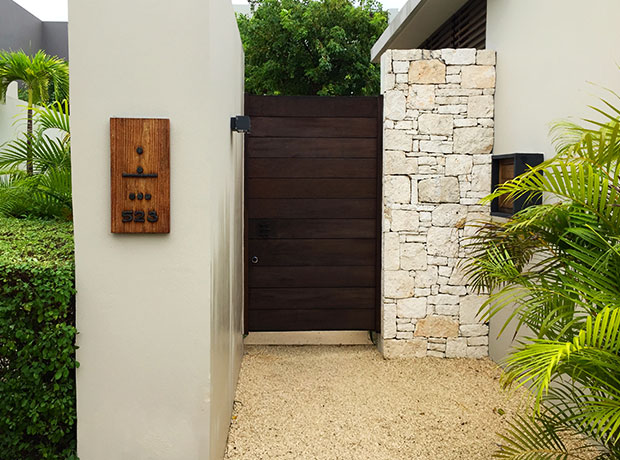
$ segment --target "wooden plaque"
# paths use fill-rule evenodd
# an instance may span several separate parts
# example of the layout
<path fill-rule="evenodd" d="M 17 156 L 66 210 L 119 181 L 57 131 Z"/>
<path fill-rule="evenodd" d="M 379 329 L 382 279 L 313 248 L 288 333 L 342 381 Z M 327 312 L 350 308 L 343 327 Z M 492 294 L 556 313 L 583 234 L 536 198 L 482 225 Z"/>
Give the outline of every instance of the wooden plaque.
<path fill-rule="evenodd" d="M 111 157 L 111 233 L 170 233 L 170 164 L 169 160 L 170 146 L 170 123 L 168 119 L 152 119 L 110 118 Z"/>

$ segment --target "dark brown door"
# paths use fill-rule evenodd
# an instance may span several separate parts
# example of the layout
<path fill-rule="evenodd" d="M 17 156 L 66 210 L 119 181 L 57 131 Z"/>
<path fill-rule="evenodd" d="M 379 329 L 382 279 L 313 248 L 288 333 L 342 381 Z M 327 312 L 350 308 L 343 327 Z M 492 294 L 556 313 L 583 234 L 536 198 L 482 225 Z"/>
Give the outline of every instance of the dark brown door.
<path fill-rule="evenodd" d="M 328 330 L 374 330 L 377 326 L 379 241 L 378 200 L 380 193 L 381 99 L 377 97 L 312 97 L 246 96 L 246 114 L 252 118 L 252 132 L 246 138 L 246 331 Z"/>

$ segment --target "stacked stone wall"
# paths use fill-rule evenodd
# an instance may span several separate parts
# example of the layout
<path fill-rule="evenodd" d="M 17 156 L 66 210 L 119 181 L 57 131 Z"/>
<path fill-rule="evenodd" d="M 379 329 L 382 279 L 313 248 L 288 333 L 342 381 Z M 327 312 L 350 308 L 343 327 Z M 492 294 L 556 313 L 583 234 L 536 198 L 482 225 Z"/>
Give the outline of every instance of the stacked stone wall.
<path fill-rule="evenodd" d="M 488 355 L 488 325 L 480 322 L 476 315 L 485 297 L 476 294 L 463 277 L 459 264 L 465 255 L 463 238 L 472 232 L 471 223 L 489 214 L 489 207 L 478 202 L 491 191 L 491 157 L 494 135 L 495 52 L 489 50 L 449 49 L 433 51 L 423 50 L 389 50 L 382 57 L 382 92 L 384 96 L 384 180 L 382 349 L 386 357 L 484 357 Z"/>

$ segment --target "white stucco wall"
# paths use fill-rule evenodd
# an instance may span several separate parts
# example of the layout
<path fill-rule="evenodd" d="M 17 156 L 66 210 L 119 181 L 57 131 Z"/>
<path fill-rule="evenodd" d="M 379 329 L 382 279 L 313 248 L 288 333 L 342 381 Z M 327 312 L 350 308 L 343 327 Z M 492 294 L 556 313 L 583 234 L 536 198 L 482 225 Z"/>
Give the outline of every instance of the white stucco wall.
<path fill-rule="evenodd" d="M 590 2 L 578 0 L 488 0 L 487 35 L 487 48 L 497 50 L 497 87 L 495 99 L 495 154 L 522 152 L 544 153 L 548 158 L 554 153 L 549 133 L 550 124 L 558 119 L 592 117 L 592 112 L 586 106 L 596 103 L 596 97 L 605 93 L 588 81 L 620 92 L 620 36 L 617 23 L 620 16 L 620 2 L 616 0 L 597 0 Z M 512 335 L 510 330 L 497 339 L 497 335 L 508 314 L 507 310 L 504 315 L 496 317 L 490 324 L 490 354 L 493 359 L 501 359 L 508 351 Z"/>
<path fill-rule="evenodd" d="M 18 86 L 16 82 L 9 85 L 5 103 L 0 103 L 0 145 L 15 139 L 19 134 L 25 130 L 25 110 L 26 102 L 22 101 L 17 98 L 18 94 Z"/>
<path fill-rule="evenodd" d="M 232 8 L 228 0 L 153 2 L 149 0 L 70 0 L 70 27 L 73 177 L 77 278 L 77 326 L 79 331 L 78 410 L 78 452 L 84 460 L 123 459 L 184 460 L 221 458 L 224 450 L 241 351 L 242 263 L 242 136 L 230 131 L 230 117 L 243 113 L 243 56 Z M 161 117 L 171 119 L 171 233 L 167 235 L 111 235 L 110 230 L 110 182 L 109 117 Z"/>

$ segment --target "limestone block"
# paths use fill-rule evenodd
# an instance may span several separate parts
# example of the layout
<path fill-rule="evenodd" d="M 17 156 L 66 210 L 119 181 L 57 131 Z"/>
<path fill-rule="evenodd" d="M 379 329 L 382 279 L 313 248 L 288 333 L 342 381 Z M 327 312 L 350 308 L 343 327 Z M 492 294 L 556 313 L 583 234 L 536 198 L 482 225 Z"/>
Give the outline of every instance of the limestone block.
<path fill-rule="evenodd" d="M 439 204 L 432 213 L 432 222 L 433 226 L 444 227 L 456 227 L 458 223 L 467 217 L 467 208 L 458 204 Z"/>
<path fill-rule="evenodd" d="M 446 64 L 451 65 L 472 65 L 476 63 L 476 49 L 441 49 L 442 58 Z"/>
<path fill-rule="evenodd" d="M 426 311 L 427 305 L 426 298 L 410 298 L 406 299 L 402 299 L 397 301 L 397 318 L 424 318 L 426 315 Z"/>
<path fill-rule="evenodd" d="M 402 73 L 406 74 L 408 71 L 409 66 L 409 62 L 405 61 L 400 61 L 394 60 L 392 63 L 392 67 L 393 71 L 395 74 Z"/>
<path fill-rule="evenodd" d="M 396 338 L 396 339 L 401 340 L 413 339 L 413 332 L 409 331 L 397 331 Z"/>
<path fill-rule="evenodd" d="M 456 119 L 454 120 L 454 124 L 455 128 L 464 127 L 473 127 L 477 126 L 477 120 L 475 119 L 464 118 L 462 119 Z"/>
<path fill-rule="evenodd" d="M 492 152 L 494 139 L 494 133 L 492 128 L 456 128 L 454 131 L 454 153 L 475 154 L 487 154 Z"/>
<path fill-rule="evenodd" d="M 451 276 L 450 277 L 449 284 L 454 285 L 465 285 L 467 281 L 466 276 L 461 267 L 457 266 L 453 271 Z"/>
<path fill-rule="evenodd" d="M 495 88 L 496 75 L 494 66 L 467 66 L 462 69 L 461 74 L 462 78 L 461 86 L 464 88 L 474 88 L 478 89 L 491 88 Z"/>
<path fill-rule="evenodd" d="M 476 64 L 486 66 L 492 66 L 496 64 L 496 52 L 492 50 L 478 50 L 477 55 Z"/>
<path fill-rule="evenodd" d="M 460 302 L 460 324 L 476 324 L 480 322 L 477 316 L 479 310 L 483 303 L 487 300 L 487 296 L 473 295 L 469 295 L 462 298 Z"/>
<path fill-rule="evenodd" d="M 408 176 L 386 176 L 384 183 L 384 196 L 387 203 L 410 203 L 411 199 L 411 183 Z"/>
<path fill-rule="evenodd" d="M 465 337 L 488 336 L 488 326 L 483 324 L 476 325 L 460 325 L 460 332 L 461 336 Z"/>
<path fill-rule="evenodd" d="M 384 303 L 383 308 L 383 338 L 389 339 L 390 338 L 395 338 L 397 330 L 396 327 L 396 305 L 392 303 Z"/>
<path fill-rule="evenodd" d="M 427 353 L 427 341 L 424 339 L 415 338 L 410 340 L 389 340 L 384 342 L 383 347 L 383 354 L 386 359 L 420 358 L 425 357 Z"/>
<path fill-rule="evenodd" d="M 446 345 L 446 358 L 466 358 L 467 354 L 468 343 L 466 338 L 448 338 Z"/>
<path fill-rule="evenodd" d="M 459 310 L 459 309 L 458 305 L 447 305 L 439 304 L 435 306 L 435 313 L 439 315 L 456 316 L 458 316 Z"/>
<path fill-rule="evenodd" d="M 436 84 L 445 83 L 446 79 L 446 67 L 444 63 L 438 60 L 424 60 L 411 62 L 409 69 L 409 82 L 415 84 Z"/>
<path fill-rule="evenodd" d="M 473 164 L 473 160 L 471 156 L 467 155 L 451 155 L 446 158 L 445 171 L 447 176 L 451 176 L 466 175 L 471 173 Z"/>
<path fill-rule="evenodd" d="M 428 346 L 428 350 L 431 351 L 441 352 L 445 352 L 446 347 L 446 343 L 436 343 L 432 342 L 429 340 Z"/>
<path fill-rule="evenodd" d="M 416 295 L 421 293 L 420 289 L 425 289 L 429 288 L 437 283 L 438 279 L 438 274 L 437 267 L 429 265 L 426 270 L 422 271 L 417 271 L 415 277 L 415 289 Z"/>
<path fill-rule="evenodd" d="M 453 122 L 453 117 L 450 115 L 432 114 L 426 113 L 419 116 L 418 123 L 418 129 L 421 134 L 428 134 L 450 136 L 452 135 L 454 127 Z"/>
<path fill-rule="evenodd" d="M 406 108 L 406 97 L 402 91 L 386 91 L 384 97 L 384 114 L 387 119 L 396 120 L 401 120 L 405 118 Z"/>
<path fill-rule="evenodd" d="M 419 147 L 421 152 L 434 153 L 453 153 L 453 142 L 431 141 L 420 141 Z"/>
<path fill-rule="evenodd" d="M 456 257 L 459 248 L 458 233 L 457 229 L 448 227 L 432 227 L 428 230 L 427 239 L 427 251 L 429 255 L 433 255 L 447 257 Z"/>
<path fill-rule="evenodd" d="M 439 304 L 444 305 L 454 305 L 458 306 L 459 304 L 459 300 L 460 300 L 459 296 L 447 294 L 438 294 L 440 295 L 433 296 L 432 299 L 432 303 L 439 305 Z M 456 314 L 458 315 L 458 310 Z"/>
<path fill-rule="evenodd" d="M 459 186 L 458 179 L 454 177 L 439 177 L 435 178 L 425 179 L 418 182 L 418 198 L 420 202 L 441 203 L 458 203 L 460 198 Z"/>
<path fill-rule="evenodd" d="M 426 270 L 427 266 L 427 255 L 425 245 L 421 243 L 405 243 L 400 246 L 400 268 L 407 270 Z"/>
<path fill-rule="evenodd" d="M 412 136 L 404 131 L 400 130 L 389 129 L 385 129 L 384 134 L 384 148 L 387 150 L 398 150 L 406 152 L 412 151 L 412 145 L 413 141 Z"/>
<path fill-rule="evenodd" d="M 467 288 L 463 286 L 455 286 L 449 285 L 445 285 L 440 287 L 440 291 L 441 293 L 445 293 L 453 295 L 463 296 L 467 294 Z"/>
<path fill-rule="evenodd" d="M 412 322 L 404 323 L 400 323 L 398 322 L 403 320 L 401 319 L 397 319 L 397 330 L 400 332 L 413 332 L 415 329 L 415 324 L 411 323 Z"/>
<path fill-rule="evenodd" d="M 422 58 L 422 50 L 416 49 L 412 49 L 410 50 L 391 50 L 393 59 L 398 60 L 409 61 L 418 60 Z"/>
<path fill-rule="evenodd" d="M 435 85 L 411 85 L 409 88 L 409 92 L 407 100 L 407 107 L 413 109 L 425 109 L 429 110 L 435 107 Z"/>
<path fill-rule="evenodd" d="M 471 337 L 467 338 L 468 347 L 469 346 L 488 346 L 489 342 L 489 340 L 488 336 L 480 336 L 478 337 Z"/>
<path fill-rule="evenodd" d="M 491 193 L 491 165 L 476 165 L 472 167 L 471 190 L 475 192 L 479 191 L 485 194 Z"/>
<path fill-rule="evenodd" d="M 398 271 L 384 271 L 384 296 L 387 298 L 399 299 L 412 297 L 414 288 L 414 280 L 407 271 L 400 270 Z"/>
<path fill-rule="evenodd" d="M 384 75 L 381 80 L 381 92 L 384 93 L 389 90 L 393 89 L 395 85 L 395 74 L 391 73 Z"/>
<path fill-rule="evenodd" d="M 445 105 L 439 106 L 439 113 L 442 114 L 463 114 L 467 112 L 469 106 L 460 104 L 458 105 Z"/>
<path fill-rule="evenodd" d="M 492 118 L 494 113 L 494 100 L 493 96 L 485 95 L 480 96 L 471 96 L 468 101 L 467 110 L 467 116 L 471 118 Z"/>
<path fill-rule="evenodd" d="M 384 174 L 392 175 L 401 174 L 416 174 L 418 170 L 418 160 L 414 158 L 410 158 L 405 155 L 405 152 L 396 150 L 386 150 L 384 153 L 384 164 L 383 166 Z"/>
<path fill-rule="evenodd" d="M 398 270 L 400 267 L 399 259 L 400 255 L 400 239 L 399 234 L 391 232 L 389 233 L 383 233 L 383 270 Z"/>
<path fill-rule="evenodd" d="M 488 355 L 488 346 L 471 346 L 467 348 L 467 358 L 477 359 L 481 359 L 487 357 Z"/>
<path fill-rule="evenodd" d="M 414 336 L 419 337 L 457 337 L 459 329 L 458 322 L 450 317 L 446 316 L 438 316 L 434 315 L 418 321 Z"/>
<path fill-rule="evenodd" d="M 418 230 L 419 226 L 419 212 L 412 210 L 392 210 L 391 230 L 396 232 L 401 231 L 409 231 L 414 232 Z"/>

